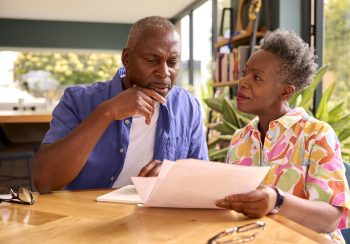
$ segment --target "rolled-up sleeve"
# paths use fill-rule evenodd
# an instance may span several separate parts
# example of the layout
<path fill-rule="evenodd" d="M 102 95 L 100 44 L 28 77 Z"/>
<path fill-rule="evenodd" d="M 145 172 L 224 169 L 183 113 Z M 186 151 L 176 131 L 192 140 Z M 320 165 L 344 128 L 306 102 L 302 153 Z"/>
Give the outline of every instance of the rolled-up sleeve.
<path fill-rule="evenodd" d="M 327 202 L 332 205 L 342 207 L 344 208 L 343 215 L 338 228 L 344 228 L 348 227 L 349 220 L 350 199 L 348 183 L 347 183 L 345 175 L 345 168 L 341 156 L 340 144 L 336 135 L 331 127 L 327 125 L 320 130 L 316 135 L 313 147 L 310 154 L 310 161 L 307 177 L 306 188 L 309 194 L 309 199 Z"/>
<path fill-rule="evenodd" d="M 64 93 L 60 101 L 53 111 L 52 120 L 50 124 L 50 128 L 46 134 L 42 144 L 48 144 L 53 143 L 58 140 L 62 138 L 68 134 L 76 127 L 81 123 L 81 119 L 79 117 L 78 112 L 78 108 L 77 104 L 80 102 L 77 99 L 76 93 L 73 88 L 67 88 Z"/>

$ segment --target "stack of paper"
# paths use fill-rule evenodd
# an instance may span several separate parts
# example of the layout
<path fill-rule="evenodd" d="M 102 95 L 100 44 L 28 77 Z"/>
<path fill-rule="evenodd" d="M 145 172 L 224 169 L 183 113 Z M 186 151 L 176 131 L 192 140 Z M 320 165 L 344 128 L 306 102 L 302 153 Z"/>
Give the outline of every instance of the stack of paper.
<path fill-rule="evenodd" d="M 142 203 L 142 202 L 139 195 L 138 194 L 134 185 L 128 185 L 119 189 L 98 197 L 97 198 L 96 200 L 102 202 L 107 202 L 126 203 L 134 203 L 132 204 Z"/>
<path fill-rule="evenodd" d="M 270 167 L 251 167 L 220 163 L 189 159 L 175 161 L 174 162 L 165 160 L 163 163 L 158 177 L 131 177 L 144 207 L 163 207 L 186 208 L 218 208 L 215 204 L 216 201 L 229 195 L 249 192 L 255 190 L 263 180 Z M 122 188 L 116 191 L 124 189 Z"/>

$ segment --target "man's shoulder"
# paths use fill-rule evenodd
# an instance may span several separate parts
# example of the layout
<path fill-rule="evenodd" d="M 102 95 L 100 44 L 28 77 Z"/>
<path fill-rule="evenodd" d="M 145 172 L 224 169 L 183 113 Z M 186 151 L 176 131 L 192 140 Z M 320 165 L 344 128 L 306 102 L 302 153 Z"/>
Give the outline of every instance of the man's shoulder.
<path fill-rule="evenodd" d="M 112 86 L 112 81 L 106 81 L 102 82 L 98 82 L 91 84 L 76 85 L 68 87 L 65 89 L 65 93 L 72 94 L 70 95 L 76 96 L 80 96 L 78 97 L 85 96 L 90 96 L 107 94 L 109 93 Z"/>
<path fill-rule="evenodd" d="M 175 102 L 179 104 L 184 104 L 195 105 L 195 106 L 199 105 L 198 101 L 194 96 L 193 94 L 192 94 L 187 90 L 183 88 L 178 86 L 174 86 L 171 91 L 171 92 L 168 97 L 169 100 L 173 103 Z"/>
<path fill-rule="evenodd" d="M 84 85 L 77 85 L 69 87 L 65 89 L 64 94 L 60 101 L 61 105 L 72 107 L 73 110 L 77 110 L 79 114 L 83 114 L 87 115 L 88 114 L 95 109 L 95 107 L 107 100 L 111 98 L 111 81 L 104 82 L 97 82 L 92 84 Z"/>

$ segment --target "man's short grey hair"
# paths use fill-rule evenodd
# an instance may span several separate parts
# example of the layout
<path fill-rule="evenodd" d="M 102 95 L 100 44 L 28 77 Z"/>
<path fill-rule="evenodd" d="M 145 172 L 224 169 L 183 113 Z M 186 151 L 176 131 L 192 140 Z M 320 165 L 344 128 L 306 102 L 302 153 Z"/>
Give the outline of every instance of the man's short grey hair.
<path fill-rule="evenodd" d="M 129 31 L 127 42 L 127 48 L 131 49 L 132 50 L 139 39 L 143 31 L 149 28 L 162 29 L 171 31 L 176 30 L 174 25 L 167 19 L 163 17 L 157 16 L 149 16 L 151 17 L 146 17 L 139 20 L 135 23 L 132 26 Z"/>
<path fill-rule="evenodd" d="M 316 57 L 314 54 L 314 49 L 312 48 L 306 43 L 293 31 L 278 30 L 273 31 L 269 31 L 261 42 L 261 49 L 269 52 L 279 57 L 281 61 L 280 72 L 279 74 L 282 81 L 288 84 L 294 85 L 297 92 L 307 87 L 312 81 L 317 69 L 317 65 L 315 62 Z"/>

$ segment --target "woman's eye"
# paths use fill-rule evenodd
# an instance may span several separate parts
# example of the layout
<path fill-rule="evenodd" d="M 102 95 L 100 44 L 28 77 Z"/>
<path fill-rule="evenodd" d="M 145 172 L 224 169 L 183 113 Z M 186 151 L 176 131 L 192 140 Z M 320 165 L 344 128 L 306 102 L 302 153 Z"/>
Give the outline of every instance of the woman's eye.
<path fill-rule="evenodd" d="M 246 72 L 247 71 L 243 70 L 240 72 L 242 77 L 246 76 Z"/>

